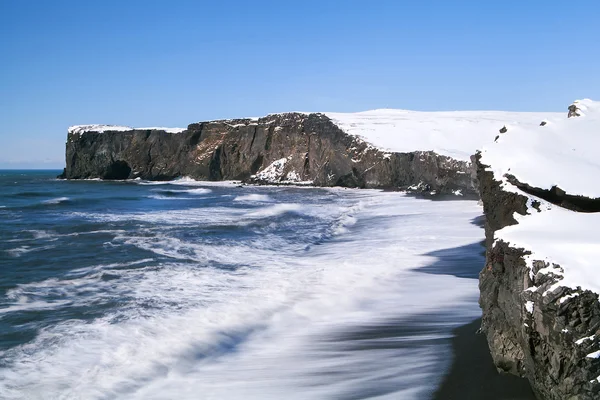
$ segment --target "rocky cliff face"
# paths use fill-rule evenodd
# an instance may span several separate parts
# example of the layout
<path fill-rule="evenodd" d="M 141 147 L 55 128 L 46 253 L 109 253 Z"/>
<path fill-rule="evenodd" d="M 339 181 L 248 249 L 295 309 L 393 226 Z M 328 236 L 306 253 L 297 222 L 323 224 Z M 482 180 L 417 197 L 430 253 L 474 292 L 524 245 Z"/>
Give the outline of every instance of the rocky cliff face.
<path fill-rule="evenodd" d="M 444 193 L 460 191 L 464 194 L 476 194 L 474 171 L 469 163 L 442 156 L 430 151 L 419 151 L 408 153 L 386 153 L 371 146 L 357 137 L 345 133 L 324 114 L 287 113 L 267 116 L 259 119 L 244 119 L 194 123 L 182 132 L 174 133 L 153 129 L 114 131 L 105 128 L 103 132 L 74 130 L 69 132 L 66 147 L 66 166 L 62 177 L 69 179 L 95 178 L 110 179 L 132 179 L 167 180 L 185 176 L 200 180 L 242 180 L 257 183 L 307 183 L 319 186 L 331 186 L 411 189 L 422 191 Z"/>
<path fill-rule="evenodd" d="M 600 360 L 594 356 L 600 348 L 600 305 L 597 294 L 586 290 L 568 288 L 557 285 L 561 278 L 561 266 L 536 259 L 528 267 L 526 260 L 527 252 L 501 240 L 494 240 L 494 233 L 507 226 L 516 224 L 514 213 L 522 215 L 533 212 L 546 201 L 577 211 L 593 212 L 598 205 L 596 201 L 579 197 L 574 200 L 559 189 L 545 190 L 522 184 L 511 176 L 512 188 L 495 180 L 492 172 L 478 160 L 477 171 L 486 220 L 486 264 L 480 275 L 480 302 L 483 312 L 482 328 L 486 335 L 493 358 L 498 370 L 528 378 L 539 399 L 560 400 L 600 399 Z"/>

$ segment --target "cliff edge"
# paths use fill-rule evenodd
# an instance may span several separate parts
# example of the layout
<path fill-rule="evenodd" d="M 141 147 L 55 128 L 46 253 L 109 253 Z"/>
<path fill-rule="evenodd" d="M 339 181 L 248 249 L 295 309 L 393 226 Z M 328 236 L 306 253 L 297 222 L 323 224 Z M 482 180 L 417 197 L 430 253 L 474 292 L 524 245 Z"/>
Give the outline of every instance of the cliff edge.
<path fill-rule="evenodd" d="M 501 121 L 511 120 L 516 124 L 536 122 L 542 117 L 533 113 L 512 113 L 489 111 L 451 112 L 420 112 L 401 110 L 376 110 L 362 113 L 286 113 L 269 115 L 265 117 L 191 123 L 186 129 L 142 128 L 102 125 L 76 126 L 69 128 L 66 146 L 66 167 L 61 177 L 68 179 L 128 179 L 169 180 L 185 176 L 200 180 L 239 180 L 256 183 L 403 189 L 430 193 L 477 194 L 475 171 L 470 157 L 481 144 L 492 139 Z"/>
<path fill-rule="evenodd" d="M 568 115 L 543 121 L 536 128 L 508 127 L 477 155 L 477 171 L 486 220 L 486 264 L 480 275 L 480 302 L 483 312 L 482 329 L 486 335 L 493 359 L 499 370 L 528 378 L 539 399 L 579 400 L 600 398 L 600 263 L 600 236 L 597 228 L 600 224 L 600 182 L 597 178 L 600 171 L 600 135 L 600 103 L 587 100 L 572 103 Z"/>

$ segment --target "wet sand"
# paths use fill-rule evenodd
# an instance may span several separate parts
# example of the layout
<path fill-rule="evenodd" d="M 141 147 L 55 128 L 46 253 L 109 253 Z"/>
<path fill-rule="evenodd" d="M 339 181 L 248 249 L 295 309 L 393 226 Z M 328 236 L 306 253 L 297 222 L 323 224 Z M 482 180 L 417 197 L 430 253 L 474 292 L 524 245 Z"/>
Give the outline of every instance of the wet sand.
<path fill-rule="evenodd" d="M 485 335 L 476 333 L 480 326 L 481 318 L 471 323 L 457 328 L 452 343 L 454 358 L 451 368 L 434 395 L 433 400 L 536 400 L 527 380 L 510 375 L 500 374 L 495 369 L 487 344 Z"/>
<path fill-rule="evenodd" d="M 487 343 L 485 335 L 477 332 L 481 324 L 481 318 L 459 327 L 453 331 L 452 346 L 453 359 L 451 367 L 434 395 L 432 400 L 532 400 L 536 399 L 527 380 L 515 376 L 498 373 L 494 365 Z M 436 274 L 449 274 L 459 277 L 477 280 L 481 269 L 485 261 L 484 254 L 485 250 L 484 241 L 460 247 L 440 250 L 427 254 L 438 259 L 432 264 L 418 269 L 422 272 Z M 483 226 L 484 220 L 483 216 L 472 220 L 473 225 Z"/>

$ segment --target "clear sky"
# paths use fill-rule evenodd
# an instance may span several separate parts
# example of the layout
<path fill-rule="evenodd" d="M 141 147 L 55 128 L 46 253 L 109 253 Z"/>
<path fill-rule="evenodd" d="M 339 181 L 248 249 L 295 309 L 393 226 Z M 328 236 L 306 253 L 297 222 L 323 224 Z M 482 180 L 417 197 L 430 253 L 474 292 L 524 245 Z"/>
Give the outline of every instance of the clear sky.
<path fill-rule="evenodd" d="M 510 0 L 313 1 L 171 0 L 68 1 L 0 0 L 0 167 L 63 167 L 65 138 L 69 125 L 99 123 L 135 126 L 163 126 L 184 127 L 194 121 L 260 115 L 284 111 L 359 111 L 378 108 L 399 108 L 421 110 L 492 109 L 526 111 L 564 111 L 572 100 L 586 97 L 600 100 L 600 1 Z"/>

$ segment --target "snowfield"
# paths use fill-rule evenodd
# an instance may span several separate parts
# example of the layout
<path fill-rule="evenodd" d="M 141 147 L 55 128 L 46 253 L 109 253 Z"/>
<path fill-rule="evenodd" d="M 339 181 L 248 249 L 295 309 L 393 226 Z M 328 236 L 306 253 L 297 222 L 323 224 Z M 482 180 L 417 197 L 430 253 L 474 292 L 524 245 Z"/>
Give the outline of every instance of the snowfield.
<path fill-rule="evenodd" d="M 559 118 L 548 118 L 546 126 L 510 126 L 505 134 L 501 134 L 497 143 L 486 143 L 482 148 L 482 161 L 484 165 L 489 165 L 497 178 L 509 173 L 515 176 L 520 182 L 544 189 L 549 189 L 555 185 L 572 195 L 580 195 L 593 198 L 600 197 L 600 184 L 598 180 L 600 173 L 600 103 L 588 99 L 576 102 L 581 112 L 582 116 L 569 118 L 566 113 L 561 113 Z"/>
<path fill-rule="evenodd" d="M 376 147 L 386 151 L 398 152 L 431 151 L 460 160 L 467 161 L 478 150 L 493 143 L 500 130 L 505 126 L 511 131 L 516 127 L 531 129 L 540 125 L 542 120 L 561 120 L 567 113 L 510 112 L 496 111 L 472 111 L 426 112 L 391 109 L 381 109 L 355 113 L 324 113 L 346 133 L 357 136 Z"/>

